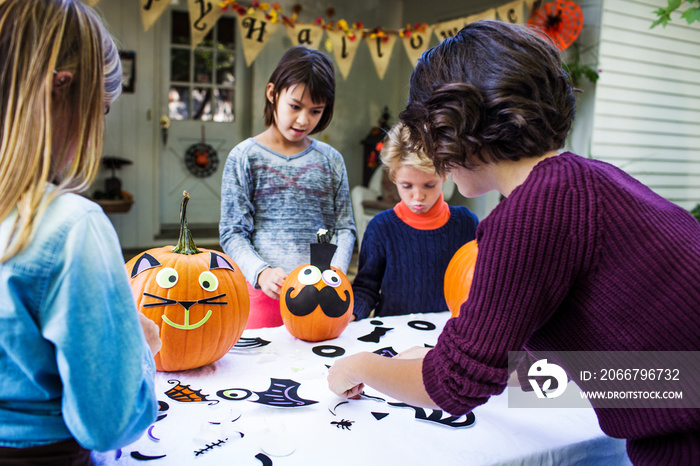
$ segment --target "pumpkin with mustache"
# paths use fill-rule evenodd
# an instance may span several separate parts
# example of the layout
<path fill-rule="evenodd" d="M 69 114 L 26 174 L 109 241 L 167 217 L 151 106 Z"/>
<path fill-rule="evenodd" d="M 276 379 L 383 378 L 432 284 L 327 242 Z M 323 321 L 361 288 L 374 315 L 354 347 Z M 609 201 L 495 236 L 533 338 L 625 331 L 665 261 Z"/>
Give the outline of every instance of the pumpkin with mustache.
<path fill-rule="evenodd" d="M 316 342 L 336 338 L 341 334 L 352 318 L 352 314 L 354 299 L 351 285 L 346 275 L 339 269 L 330 265 L 337 246 L 328 242 L 327 234 L 319 233 L 319 243 L 311 244 L 310 249 L 311 262 L 298 267 L 289 274 L 282 287 L 280 299 L 281 316 L 286 327 L 293 336 L 303 340 Z"/>

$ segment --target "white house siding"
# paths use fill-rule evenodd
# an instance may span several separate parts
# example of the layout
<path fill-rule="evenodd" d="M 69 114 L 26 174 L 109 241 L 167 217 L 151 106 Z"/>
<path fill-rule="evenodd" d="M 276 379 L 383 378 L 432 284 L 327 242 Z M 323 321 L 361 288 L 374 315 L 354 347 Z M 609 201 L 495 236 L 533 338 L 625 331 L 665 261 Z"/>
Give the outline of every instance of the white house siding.
<path fill-rule="evenodd" d="M 599 67 L 602 71 L 597 85 L 590 155 L 617 165 L 664 197 L 687 209 L 691 209 L 700 202 L 700 24 L 688 25 L 677 12 L 666 28 L 659 26 L 650 30 L 650 26 L 655 17 L 653 10 L 666 5 L 666 0 L 603 0 L 603 6 L 599 53 Z"/>

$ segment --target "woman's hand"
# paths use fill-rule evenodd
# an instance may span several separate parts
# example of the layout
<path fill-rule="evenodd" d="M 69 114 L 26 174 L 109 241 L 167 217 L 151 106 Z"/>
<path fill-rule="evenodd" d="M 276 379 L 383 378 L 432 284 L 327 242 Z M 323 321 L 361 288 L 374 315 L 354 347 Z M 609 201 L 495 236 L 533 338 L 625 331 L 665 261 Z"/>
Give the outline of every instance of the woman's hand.
<path fill-rule="evenodd" d="M 269 297 L 273 299 L 279 300 L 281 289 L 287 276 L 283 269 L 279 268 L 273 268 L 267 267 L 258 275 L 258 284 L 262 291 Z"/>
<path fill-rule="evenodd" d="M 329 370 L 328 379 L 328 383 L 330 390 L 340 397 L 347 398 L 358 398 L 364 389 L 364 384 L 360 378 L 360 374 L 362 366 L 362 360 L 364 353 L 359 353 L 354 355 L 338 359 L 334 363 Z"/>

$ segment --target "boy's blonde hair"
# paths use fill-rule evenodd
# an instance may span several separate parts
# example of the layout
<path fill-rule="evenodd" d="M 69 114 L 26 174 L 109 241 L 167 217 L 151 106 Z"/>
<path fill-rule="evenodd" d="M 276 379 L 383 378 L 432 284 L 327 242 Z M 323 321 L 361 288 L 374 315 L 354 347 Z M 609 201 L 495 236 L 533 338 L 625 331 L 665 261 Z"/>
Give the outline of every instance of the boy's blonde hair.
<path fill-rule="evenodd" d="M 399 168 L 403 166 L 408 166 L 427 173 L 434 174 L 438 174 L 432 161 L 422 152 L 416 152 L 410 138 L 409 128 L 402 123 L 398 123 L 391 128 L 384 140 L 380 156 L 383 165 L 391 181 L 395 182 L 396 173 Z"/>
<path fill-rule="evenodd" d="M 105 109 L 121 91 L 121 67 L 116 46 L 97 15 L 88 7 L 76 0 L 0 0 L 0 72 L 0 200 L 0 221 L 4 221 L 13 211 L 17 210 L 9 244 L 4 246 L 0 261 L 5 262 L 29 244 L 42 213 L 53 199 L 65 192 L 81 192 L 88 188 L 99 171 L 103 137 Z M 71 161 L 68 146 L 52 153 L 56 131 L 53 125 L 52 111 L 58 103 L 52 94 L 56 72 L 67 71 L 73 75 L 64 98 L 70 109 L 67 140 L 76 144 Z M 49 196 L 44 196 L 47 182 L 58 186 Z"/>

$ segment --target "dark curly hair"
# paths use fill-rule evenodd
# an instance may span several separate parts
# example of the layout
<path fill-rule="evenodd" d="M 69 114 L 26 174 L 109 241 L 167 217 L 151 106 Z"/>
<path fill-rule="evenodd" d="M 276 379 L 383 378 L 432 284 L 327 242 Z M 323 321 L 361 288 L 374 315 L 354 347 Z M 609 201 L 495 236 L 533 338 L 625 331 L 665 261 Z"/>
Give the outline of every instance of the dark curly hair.
<path fill-rule="evenodd" d="M 296 46 L 291 48 L 283 55 L 268 81 L 274 85 L 273 102 L 265 99 L 264 117 L 265 125 L 270 127 L 275 121 L 275 113 L 278 97 L 283 90 L 298 84 L 306 85 L 306 92 L 309 92 L 312 100 L 315 104 L 325 103 L 325 108 L 317 125 L 309 134 L 315 134 L 326 128 L 332 119 L 334 109 L 335 87 L 335 78 L 333 65 L 329 58 L 321 52 L 301 46 Z"/>
<path fill-rule="evenodd" d="M 480 164 L 538 156 L 563 147 L 574 117 L 575 98 L 568 74 L 563 70 L 558 50 L 545 36 L 529 28 L 498 21 L 479 21 L 468 25 L 456 34 L 423 54 L 411 76 L 408 106 L 399 116 L 410 129 L 412 142 L 433 160 L 439 173 L 457 165 L 470 169 Z"/>

